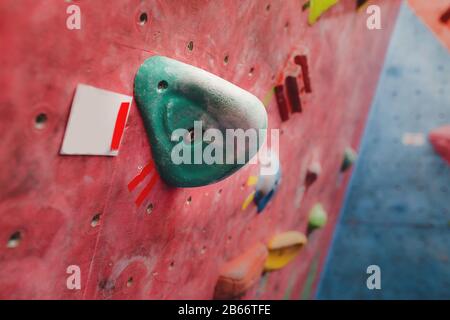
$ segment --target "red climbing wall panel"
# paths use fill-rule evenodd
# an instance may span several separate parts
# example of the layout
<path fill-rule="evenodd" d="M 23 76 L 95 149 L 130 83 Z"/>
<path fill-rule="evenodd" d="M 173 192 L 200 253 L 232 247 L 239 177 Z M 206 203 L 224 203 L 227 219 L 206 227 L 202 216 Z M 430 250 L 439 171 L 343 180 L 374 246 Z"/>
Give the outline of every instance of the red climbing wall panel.
<path fill-rule="evenodd" d="M 258 241 L 265 242 L 276 233 L 291 230 L 306 231 L 308 210 L 317 202 L 321 202 L 330 215 L 326 228 L 314 232 L 307 245 L 293 263 L 281 270 L 265 275 L 258 285 L 246 294 L 245 298 L 307 298 L 312 296 L 330 241 L 350 173 L 340 174 L 339 169 L 346 146 L 358 146 L 400 1 L 372 1 L 381 6 L 383 30 L 369 31 L 366 27 L 366 13 L 355 11 L 355 1 L 343 0 L 312 26 L 307 25 L 307 11 L 302 11 L 302 1 L 143 1 L 139 0 L 103 1 L 71 1 L 81 7 L 81 30 L 66 29 L 67 1 L 2 0 L 0 4 L 1 67 L 0 74 L 1 141 L 0 156 L 0 298 L 133 298 L 142 299 L 211 298 L 221 265 Z M 132 96 L 135 72 L 145 59 L 155 54 L 164 55 L 205 69 L 251 92 L 266 103 L 269 116 L 269 128 L 281 128 L 280 152 L 283 180 L 277 194 L 260 215 L 252 205 L 243 212 L 241 205 L 252 189 L 244 185 L 248 177 L 257 172 L 257 166 L 248 166 L 224 181 L 205 187 L 189 189 L 172 189 L 158 180 L 140 207 L 135 206 L 135 200 L 149 180 L 150 175 L 131 192 L 126 186 L 152 158 L 140 114 L 133 102 L 118 157 L 59 156 L 59 153 L 76 85 L 82 83 Z M 289 121 L 281 122 L 275 99 L 271 99 L 272 88 L 283 82 L 291 67 L 288 61 L 296 51 L 307 56 L 313 93 L 301 94 L 303 112 L 291 114 Z M 322 174 L 301 201 L 299 191 L 303 185 L 307 167 L 313 159 L 322 164 Z M 81 290 L 68 290 L 66 286 L 66 267 L 77 264 L 81 269 Z M 7 248 L 8 238 L 17 231 L 21 234 L 20 244 L 14 248 Z M 138 24 L 142 12 L 147 12 L 148 23 Z M 47 122 L 35 124 L 38 114 L 45 114 Z M 92 226 L 92 218 L 100 213 L 99 224 Z"/>

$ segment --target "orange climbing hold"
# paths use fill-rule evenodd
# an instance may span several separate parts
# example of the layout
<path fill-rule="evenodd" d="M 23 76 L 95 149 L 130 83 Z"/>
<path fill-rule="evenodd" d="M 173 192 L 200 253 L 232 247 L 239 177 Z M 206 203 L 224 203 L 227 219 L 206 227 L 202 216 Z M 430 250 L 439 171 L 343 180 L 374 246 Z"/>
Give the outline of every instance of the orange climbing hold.
<path fill-rule="evenodd" d="M 250 288 L 254 285 L 261 276 L 268 253 L 266 246 L 261 243 L 257 243 L 250 248 L 245 252 L 239 256 L 228 262 L 221 268 L 219 278 L 216 284 L 214 295 L 214 299 L 231 299 L 241 297 Z"/>

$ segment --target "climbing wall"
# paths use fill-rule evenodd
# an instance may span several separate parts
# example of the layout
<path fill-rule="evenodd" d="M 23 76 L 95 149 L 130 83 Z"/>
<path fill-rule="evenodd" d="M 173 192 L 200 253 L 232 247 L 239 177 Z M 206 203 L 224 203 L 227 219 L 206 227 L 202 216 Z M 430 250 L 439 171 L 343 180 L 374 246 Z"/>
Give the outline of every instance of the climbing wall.
<path fill-rule="evenodd" d="M 5 0 L 0 3 L 1 68 L 0 73 L 0 126 L 2 133 L 0 158 L 0 298 L 125 299 L 211 299 L 221 266 L 257 242 L 265 243 L 277 233 L 294 230 L 306 233 L 309 210 L 319 201 L 328 213 L 328 225 L 310 235 L 308 243 L 293 262 L 281 270 L 265 274 L 243 298 L 300 299 L 312 298 L 351 172 L 341 173 L 340 168 L 345 148 L 358 147 L 400 1 L 371 1 L 381 6 L 383 30 L 367 30 L 365 10 L 355 11 L 355 1 L 343 0 L 329 10 L 313 25 L 308 25 L 308 10 L 302 1 L 143 1 L 139 0 L 105 1 L 63 1 Z M 280 159 L 283 176 L 279 189 L 264 211 L 258 214 L 253 204 L 242 210 L 242 204 L 254 188 L 246 184 L 249 176 L 257 174 L 258 167 L 250 164 L 222 182 L 204 187 L 184 189 L 166 186 L 155 172 L 149 144 L 140 114 L 133 101 L 117 157 L 59 155 L 76 87 L 80 83 L 132 96 L 135 73 L 144 60 L 155 55 L 164 55 L 209 71 L 249 91 L 264 102 L 269 116 L 269 129 L 280 129 Z M 292 59 L 297 55 L 306 56 L 312 92 L 299 91 L 303 110 L 281 120 L 279 106 L 273 92 L 294 70 Z M 321 163 L 322 173 L 306 194 L 302 193 L 307 169 L 312 161 Z M 68 30 L 66 8 L 72 2 L 81 8 L 81 30 Z M 79 266 L 81 271 L 81 290 L 68 290 L 66 268 L 71 265 Z"/>
<path fill-rule="evenodd" d="M 430 130 L 450 123 L 450 93 L 448 89 L 450 78 L 450 53 L 419 18 L 408 5 L 404 3 L 395 29 L 363 141 L 359 160 L 350 185 L 345 204 L 318 292 L 318 299 L 450 299 L 450 270 L 448 266 L 450 250 L 449 224 L 450 218 L 449 186 L 450 178 L 450 167 L 434 151 L 428 140 Z M 366 270 L 369 265 L 379 265 L 381 272 L 381 290 L 368 290 L 366 283 L 368 276 Z M 440 15 L 431 9 L 437 22 Z"/>

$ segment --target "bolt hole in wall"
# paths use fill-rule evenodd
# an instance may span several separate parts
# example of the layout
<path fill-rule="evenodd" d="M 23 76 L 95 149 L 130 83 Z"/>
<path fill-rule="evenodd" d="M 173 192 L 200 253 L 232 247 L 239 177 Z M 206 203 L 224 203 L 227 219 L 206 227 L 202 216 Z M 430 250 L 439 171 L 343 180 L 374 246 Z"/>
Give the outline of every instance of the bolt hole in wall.
<path fill-rule="evenodd" d="M 151 214 L 154 208 L 154 205 L 151 203 L 149 203 L 146 209 L 146 213 L 149 214 Z"/>
<path fill-rule="evenodd" d="M 138 20 L 138 24 L 142 26 L 145 25 L 148 21 L 148 14 L 146 12 L 142 12 L 139 16 Z"/>
<path fill-rule="evenodd" d="M 189 51 L 193 51 L 194 45 L 193 41 L 190 41 L 187 46 L 187 47 Z"/>
<path fill-rule="evenodd" d="M 254 67 L 251 67 L 249 71 L 249 76 L 253 76 L 254 72 L 255 68 L 254 70 Z"/>
<path fill-rule="evenodd" d="M 189 196 L 186 201 L 187 204 L 191 204 L 192 200 L 192 198 L 193 197 Z"/>
<path fill-rule="evenodd" d="M 228 65 L 229 57 L 227 54 L 224 58 L 224 62 L 225 66 L 227 63 Z"/>
<path fill-rule="evenodd" d="M 93 228 L 99 225 L 100 221 L 100 218 L 101 214 L 99 213 L 95 215 L 94 215 L 91 221 L 91 227 L 93 227 Z"/>
<path fill-rule="evenodd" d="M 127 281 L 127 287 L 131 287 L 133 284 L 133 277 L 129 277 L 129 279 Z"/>
<path fill-rule="evenodd" d="M 164 80 L 163 80 L 159 82 L 158 85 L 158 91 L 162 92 L 163 91 L 167 89 L 168 87 L 168 82 Z"/>
<path fill-rule="evenodd" d="M 14 248 L 18 247 L 22 239 L 22 235 L 20 231 L 15 231 L 10 237 L 7 243 L 7 248 Z"/>
<path fill-rule="evenodd" d="M 48 119 L 47 115 L 44 113 L 39 113 L 35 118 L 35 128 L 39 129 L 43 129 L 44 128 L 46 123 Z"/>

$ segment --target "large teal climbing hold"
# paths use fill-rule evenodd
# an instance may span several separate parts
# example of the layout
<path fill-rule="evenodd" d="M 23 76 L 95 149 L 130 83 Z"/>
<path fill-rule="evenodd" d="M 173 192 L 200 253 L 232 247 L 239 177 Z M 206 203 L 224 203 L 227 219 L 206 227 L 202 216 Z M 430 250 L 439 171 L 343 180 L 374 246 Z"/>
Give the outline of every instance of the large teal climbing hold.
<path fill-rule="evenodd" d="M 190 65 L 163 56 L 155 56 L 146 60 L 139 69 L 136 76 L 134 89 L 136 101 L 144 122 L 151 146 L 154 161 L 162 179 L 170 185 L 178 187 L 194 187 L 214 183 L 232 174 L 247 163 L 256 153 L 265 141 L 267 124 L 267 114 L 261 101 L 248 92 L 208 72 Z M 244 132 L 256 139 L 244 139 L 244 143 L 234 138 L 233 134 L 242 134 Z"/>

